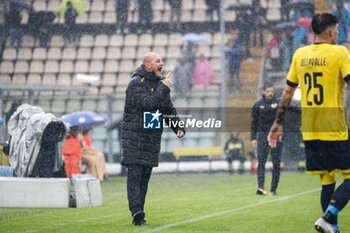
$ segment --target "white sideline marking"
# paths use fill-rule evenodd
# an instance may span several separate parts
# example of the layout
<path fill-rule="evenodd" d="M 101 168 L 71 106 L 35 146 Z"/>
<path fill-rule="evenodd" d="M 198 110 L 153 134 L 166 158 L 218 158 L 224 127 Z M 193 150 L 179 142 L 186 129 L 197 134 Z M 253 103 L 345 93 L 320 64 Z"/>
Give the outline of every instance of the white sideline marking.
<path fill-rule="evenodd" d="M 320 188 L 319 188 L 311 190 L 283 197 L 272 200 L 265 201 L 252 204 L 233 209 L 225 210 L 226 211 L 216 212 L 211 214 L 198 217 L 186 220 L 180 222 L 172 223 L 165 225 L 161 226 L 151 230 L 145 231 L 142 233 L 148 233 L 155 232 L 171 228 L 172 227 L 185 224 L 190 223 L 196 222 L 204 219 L 218 216 L 223 215 L 229 213 L 235 212 L 257 206 L 275 202 L 281 201 L 299 196 L 300 196 L 321 190 Z"/>
<path fill-rule="evenodd" d="M 174 226 L 182 225 L 183 224 L 190 223 L 202 220 L 203 219 L 214 217 L 225 214 L 249 208 L 254 207 L 261 205 L 280 201 L 307 194 L 310 193 L 321 190 L 320 188 L 316 189 L 315 189 L 304 192 L 291 195 L 279 198 L 273 200 L 265 201 L 244 206 L 237 208 L 214 213 L 207 215 L 175 223 L 167 224 L 151 230 L 146 231 L 143 233 L 148 233 L 155 232 L 170 228 Z M 92 220 L 102 219 L 116 216 L 120 214 L 121 213 L 101 216 L 82 219 L 80 219 L 73 221 L 65 223 L 60 223 L 54 224 L 50 226 L 45 227 L 41 227 L 37 229 L 29 230 L 23 232 L 36 232 L 40 231 L 44 229 L 48 229 L 65 226 L 76 223 L 80 223 Z M 240 189 L 240 191 L 247 189 L 251 189 L 249 188 L 242 188 L 244 189 Z"/>
<path fill-rule="evenodd" d="M 50 226 L 45 227 L 41 227 L 37 229 L 30 230 L 24 231 L 26 233 L 37 232 L 44 229 L 48 229 L 65 226 L 76 223 L 80 223 L 85 222 L 90 220 L 94 220 L 103 218 L 107 218 L 116 216 L 120 214 L 119 212 L 118 214 L 104 215 L 106 216 L 93 217 L 84 219 L 80 219 L 65 223 L 60 223 L 54 224 Z M 246 187 L 248 188 L 244 188 L 240 189 L 230 192 L 231 193 L 239 192 L 244 190 L 248 190 L 252 188 L 250 187 Z M 116 201 L 115 203 L 117 203 Z"/>

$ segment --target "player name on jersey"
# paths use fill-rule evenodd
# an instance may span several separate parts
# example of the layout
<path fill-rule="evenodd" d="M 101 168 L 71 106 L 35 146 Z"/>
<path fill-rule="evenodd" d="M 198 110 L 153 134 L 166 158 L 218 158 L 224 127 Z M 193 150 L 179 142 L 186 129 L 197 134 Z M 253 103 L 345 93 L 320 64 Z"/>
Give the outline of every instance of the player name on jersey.
<path fill-rule="evenodd" d="M 313 58 L 301 58 L 301 66 L 326 66 L 326 59 L 325 57 L 321 58 L 315 57 L 311 57 Z"/>

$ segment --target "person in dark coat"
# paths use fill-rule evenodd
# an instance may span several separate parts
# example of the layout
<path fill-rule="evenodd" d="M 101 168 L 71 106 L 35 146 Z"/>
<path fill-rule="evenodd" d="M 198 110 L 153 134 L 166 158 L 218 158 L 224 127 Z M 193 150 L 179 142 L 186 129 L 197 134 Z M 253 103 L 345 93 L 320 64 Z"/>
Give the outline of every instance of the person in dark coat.
<path fill-rule="evenodd" d="M 21 12 L 19 11 L 14 3 L 10 3 L 10 11 L 6 13 L 5 14 L 5 24 L 8 29 L 9 29 L 10 41 L 10 46 L 11 48 L 15 48 L 15 43 L 17 44 L 16 49 L 17 53 L 21 48 L 22 47 L 23 31 L 21 25 L 22 15 L 21 17 Z"/>
<path fill-rule="evenodd" d="M 162 131 L 162 117 L 165 122 L 175 122 L 170 125 L 178 138 L 184 137 L 184 129 L 175 124 L 180 119 L 176 117 L 176 110 L 173 106 L 170 96 L 170 88 L 172 85 L 169 72 L 166 78 L 162 77 L 163 63 L 161 57 L 155 53 L 147 53 L 144 57 L 143 64 L 134 71 L 132 78 L 127 86 L 122 126 L 122 155 L 121 164 L 127 167 L 128 171 L 127 180 L 127 189 L 129 206 L 133 219 L 132 223 L 135 225 L 147 225 L 145 219 L 144 206 L 149 180 L 151 176 L 152 168 L 158 166 Z"/>
<path fill-rule="evenodd" d="M 273 165 L 271 186 L 270 195 L 276 195 L 276 190 L 278 185 L 280 173 L 281 153 L 282 143 L 278 143 L 277 148 L 271 148 L 268 144 L 267 138 L 269 130 L 273 123 L 276 113 L 278 105 L 278 99 L 274 95 L 274 89 L 273 84 L 268 82 L 264 84 L 263 91 L 263 98 L 257 101 L 254 105 L 252 111 L 251 136 L 251 142 L 254 148 L 257 148 L 258 164 L 257 179 L 258 177 L 258 189 L 256 193 L 259 195 L 266 195 L 267 193 L 264 187 L 265 177 L 265 166 L 268 154 L 271 149 L 271 156 Z"/>
<path fill-rule="evenodd" d="M 49 14 L 49 12 L 44 12 L 42 17 L 41 24 L 39 28 L 39 33 L 38 31 L 39 37 L 39 46 L 43 48 L 48 48 L 48 43 L 50 36 L 50 32 L 52 24 L 52 19 L 50 19 Z"/>
<path fill-rule="evenodd" d="M 170 7 L 170 9 L 173 9 L 170 12 L 170 30 L 172 31 L 174 30 L 181 31 L 181 25 L 182 7 L 182 0 L 168 0 Z"/>
<path fill-rule="evenodd" d="M 253 46 L 255 47 L 257 44 L 257 35 L 259 32 L 260 46 L 262 49 L 264 41 L 263 35 L 263 31 L 266 26 L 267 26 L 268 22 L 266 19 L 267 10 L 260 5 L 260 1 L 258 0 L 253 0 L 253 4 L 254 8 L 252 9 L 253 27 Z"/>
<path fill-rule="evenodd" d="M 137 2 L 137 6 L 136 6 L 138 10 L 139 18 L 137 33 L 139 33 L 139 34 L 143 32 L 152 33 L 151 21 L 153 20 L 153 13 L 152 4 L 152 0 L 138 0 Z"/>
<path fill-rule="evenodd" d="M 220 22 L 220 0 L 205 0 L 205 2 L 207 6 L 207 12 L 209 16 L 211 24 L 212 23 L 214 22 L 214 11 L 216 11 L 217 16 Z"/>
<path fill-rule="evenodd" d="M 240 66 L 243 59 L 244 54 L 242 46 L 239 37 L 234 37 L 232 40 L 232 47 L 226 51 L 226 53 L 229 59 L 229 75 L 230 73 L 229 82 L 229 93 L 232 94 L 233 92 L 233 88 L 234 84 L 233 79 L 235 75 L 236 79 L 236 94 L 239 94 L 240 90 Z"/>
<path fill-rule="evenodd" d="M 130 1 L 128 0 L 114 0 L 114 4 L 116 11 L 116 17 L 117 15 L 116 21 L 116 25 L 117 31 L 116 31 L 119 35 L 120 33 L 127 34 L 129 31 L 128 27 L 127 29 L 128 16 L 130 5 Z"/>
<path fill-rule="evenodd" d="M 252 17 L 248 12 L 246 9 L 244 9 L 237 12 L 237 18 L 236 20 L 238 33 L 238 37 L 239 37 L 241 42 L 244 43 L 245 47 L 245 55 L 247 59 L 251 60 L 250 47 L 250 34 L 253 27 Z"/>
<path fill-rule="evenodd" d="M 67 43 L 76 42 L 77 37 L 77 33 L 76 18 L 78 15 L 77 11 L 74 9 L 72 4 L 69 0 L 69 2 L 67 2 L 67 9 L 64 15 L 65 19 L 65 21 L 64 25 L 66 29 L 66 39 Z"/>

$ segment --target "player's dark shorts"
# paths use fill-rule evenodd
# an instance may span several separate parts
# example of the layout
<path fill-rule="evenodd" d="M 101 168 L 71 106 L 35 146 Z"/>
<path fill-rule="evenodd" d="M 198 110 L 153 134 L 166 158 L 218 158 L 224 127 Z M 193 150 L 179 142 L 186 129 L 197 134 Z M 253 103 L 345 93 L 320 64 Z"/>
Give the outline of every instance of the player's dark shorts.
<path fill-rule="evenodd" d="M 306 166 L 307 174 L 324 174 L 329 172 L 333 172 L 350 173 L 350 140 L 344 141 L 327 141 L 313 140 L 311 141 L 304 141 L 305 145 L 306 162 Z"/>

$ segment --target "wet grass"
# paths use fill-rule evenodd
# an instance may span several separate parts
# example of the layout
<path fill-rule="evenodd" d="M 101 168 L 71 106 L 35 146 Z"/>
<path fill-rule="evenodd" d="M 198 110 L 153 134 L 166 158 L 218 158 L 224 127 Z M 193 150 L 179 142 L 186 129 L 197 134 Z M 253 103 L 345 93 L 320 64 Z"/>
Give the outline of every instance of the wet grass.
<path fill-rule="evenodd" d="M 295 232 L 301 233 L 314 232 L 313 227 L 315 220 L 321 216 L 322 212 L 319 202 L 320 182 L 318 176 L 308 176 L 303 173 L 282 174 L 276 196 L 259 196 L 255 195 L 256 187 L 256 176 L 252 175 L 230 176 L 225 175 L 179 176 L 153 176 L 151 179 L 145 208 L 146 216 L 149 226 L 132 226 L 126 195 L 126 179 L 119 177 L 110 178 L 102 182 L 103 197 L 104 205 L 100 207 L 78 209 L 74 208 L 60 209 L 0 209 L 0 232 L 211 232 L 230 232 L 255 233 L 259 232 L 270 233 Z M 350 232 L 349 218 L 350 214 L 350 208 L 346 207 L 340 214 L 339 221 L 342 232 Z M 268 175 L 266 179 L 267 189 L 272 177 Z"/>

